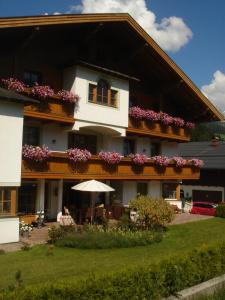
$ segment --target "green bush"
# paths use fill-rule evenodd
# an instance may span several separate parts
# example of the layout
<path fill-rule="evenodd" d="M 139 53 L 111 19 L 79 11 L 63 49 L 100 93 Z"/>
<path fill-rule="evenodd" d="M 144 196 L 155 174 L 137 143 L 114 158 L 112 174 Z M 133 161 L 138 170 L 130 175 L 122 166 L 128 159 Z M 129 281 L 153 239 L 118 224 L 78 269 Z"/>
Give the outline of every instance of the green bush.
<path fill-rule="evenodd" d="M 157 242 L 161 241 L 162 237 L 162 233 L 158 232 L 142 231 L 133 232 L 129 231 L 124 232 L 122 231 L 100 232 L 94 231 L 90 232 L 85 232 L 80 233 L 69 235 L 56 241 L 55 246 L 66 247 L 86 249 L 96 249 L 119 248 L 124 248 L 131 247 L 148 245 Z"/>
<path fill-rule="evenodd" d="M 174 211 L 170 205 L 163 199 L 155 199 L 145 196 L 141 196 L 135 199 L 134 199 L 129 202 L 129 207 L 132 209 L 137 210 L 138 214 L 138 220 L 140 224 L 143 228 L 154 229 L 162 227 L 165 227 L 173 220 L 174 216 Z"/>
<path fill-rule="evenodd" d="M 195 285 L 224 273 L 225 265 L 225 243 L 217 245 L 210 247 L 202 247 L 182 256 L 178 256 L 166 259 L 155 265 L 137 266 L 137 265 L 132 268 L 115 273 L 96 277 L 93 275 L 85 280 L 69 279 L 65 279 L 59 282 L 50 283 L 17 289 L 16 292 L 6 292 L 0 296 L 0 299 L 9 300 L 13 299 L 24 300 L 61 300 L 65 299 L 69 300 L 76 299 L 82 300 L 95 299 L 103 299 L 107 300 L 114 299 L 120 300 L 133 299 L 159 299 L 172 295 L 176 295 L 182 289 Z"/>
<path fill-rule="evenodd" d="M 221 204 L 217 206 L 216 211 L 216 216 L 218 217 L 225 218 L 225 204 Z"/>
<path fill-rule="evenodd" d="M 48 236 L 51 242 L 54 243 L 58 240 L 63 238 L 67 236 L 76 232 L 76 228 L 73 226 L 61 226 L 55 227 L 57 226 L 52 226 L 48 231 Z"/>

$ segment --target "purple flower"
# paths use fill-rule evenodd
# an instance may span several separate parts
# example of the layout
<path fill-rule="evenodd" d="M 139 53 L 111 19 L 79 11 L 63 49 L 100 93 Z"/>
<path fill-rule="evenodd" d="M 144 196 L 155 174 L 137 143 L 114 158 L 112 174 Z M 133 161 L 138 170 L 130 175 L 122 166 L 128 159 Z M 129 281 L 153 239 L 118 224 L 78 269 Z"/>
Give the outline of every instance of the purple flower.
<path fill-rule="evenodd" d="M 59 96 L 62 101 L 70 103 L 77 103 L 79 100 L 79 96 L 75 94 L 74 94 L 70 91 L 64 90 L 62 90 L 58 92 L 57 95 L 58 96 Z"/>
<path fill-rule="evenodd" d="M 24 145 L 22 149 L 22 155 L 25 160 L 27 160 L 37 162 L 43 162 L 47 160 L 50 156 L 51 152 L 49 151 L 48 147 L 44 146 L 44 145 L 40 147 L 41 146 Z"/>
<path fill-rule="evenodd" d="M 181 157 L 174 157 L 170 160 L 175 163 L 175 166 L 180 168 L 181 167 L 185 166 L 187 162 L 186 160 Z"/>
<path fill-rule="evenodd" d="M 168 157 L 164 156 L 155 156 L 153 157 L 152 158 L 152 159 L 155 165 L 162 167 L 165 167 L 169 165 L 170 161 L 170 159 Z"/>
<path fill-rule="evenodd" d="M 70 161 L 75 162 L 84 162 L 88 161 L 91 157 L 92 156 L 90 152 L 87 150 L 86 149 L 72 148 L 73 149 L 69 149 L 67 150 L 68 156 Z"/>
<path fill-rule="evenodd" d="M 174 118 L 166 113 L 162 112 L 160 112 L 160 121 L 165 125 L 169 125 L 173 123 L 174 119 Z"/>
<path fill-rule="evenodd" d="M 146 155 L 144 154 L 130 154 L 129 156 L 133 162 L 134 164 L 138 165 L 142 165 L 148 161 L 148 159 Z"/>
<path fill-rule="evenodd" d="M 129 115 L 133 118 L 141 120 L 141 119 L 145 118 L 146 114 L 145 110 L 137 106 L 133 106 L 135 107 L 131 107 L 129 110 Z"/>
<path fill-rule="evenodd" d="M 192 158 L 194 159 L 190 159 L 189 162 L 190 164 L 197 168 L 201 168 L 204 164 L 203 160 Z"/>
<path fill-rule="evenodd" d="M 160 113 L 158 113 L 152 110 L 146 110 L 145 113 L 145 117 L 147 120 L 154 121 L 159 121 L 160 119 Z"/>
<path fill-rule="evenodd" d="M 177 127 L 183 127 L 185 125 L 185 121 L 182 119 L 178 117 L 174 117 L 176 118 L 173 118 L 173 124 Z"/>
<path fill-rule="evenodd" d="M 46 85 L 47 86 L 42 86 L 37 83 L 35 83 L 35 84 L 32 88 L 31 93 L 34 97 L 35 96 L 40 99 L 44 99 L 49 98 L 54 96 L 54 91 L 50 87 Z"/>
<path fill-rule="evenodd" d="M 185 125 L 186 128 L 193 129 L 195 128 L 195 124 L 191 122 L 186 122 Z"/>
<path fill-rule="evenodd" d="M 1 79 L 1 81 L 5 87 L 7 87 L 8 90 L 12 90 L 18 92 L 24 92 L 24 91 L 26 87 L 24 83 L 15 78 L 8 78 L 6 79 Z"/>
<path fill-rule="evenodd" d="M 115 152 L 106 152 L 102 151 L 99 153 L 99 157 L 103 160 L 109 164 L 119 164 L 119 161 L 120 163 L 122 157 L 121 156 L 119 153 Z"/>

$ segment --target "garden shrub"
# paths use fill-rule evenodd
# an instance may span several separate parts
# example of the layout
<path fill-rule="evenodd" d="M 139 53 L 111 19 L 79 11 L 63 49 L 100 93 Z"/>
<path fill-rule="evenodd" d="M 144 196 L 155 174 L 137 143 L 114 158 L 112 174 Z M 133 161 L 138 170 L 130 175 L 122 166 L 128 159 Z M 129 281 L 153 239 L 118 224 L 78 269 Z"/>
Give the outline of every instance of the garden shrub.
<path fill-rule="evenodd" d="M 134 199 L 129 202 L 129 207 L 132 209 L 136 210 L 138 213 L 138 220 L 140 224 L 143 228 L 151 228 L 156 229 L 162 227 L 166 227 L 166 225 L 172 221 L 174 217 L 174 211 L 168 203 L 163 199 L 157 199 L 151 198 L 147 196 L 141 196 L 135 199 Z"/>
<path fill-rule="evenodd" d="M 75 299 L 79 300 L 98 299 L 103 299 L 107 300 L 114 299 L 120 300 L 133 299 L 159 299 L 173 295 L 177 295 L 180 290 L 195 285 L 224 273 L 225 265 L 225 243 L 209 247 L 203 246 L 185 255 L 172 257 L 161 261 L 157 264 L 152 265 L 140 266 L 136 265 L 131 268 L 122 271 L 100 276 L 96 276 L 92 275 L 85 280 L 79 280 L 75 278 L 64 280 L 52 283 L 49 282 L 45 284 L 19 289 L 15 292 L 5 292 L 0 295 L 0 299 L 9 300 L 13 299 L 24 300 L 51 300 L 61 300 L 65 299 L 70 300 Z"/>
<path fill-rule="evenodd" d="M 54 243 L 59 239 L 61 239 L 65 237 L 70 234 L 72 234 L 76 232 L 76 228 L 73 226 L 52 226 L 48 231 L 48 235 L 51 242 Z"/>
<path fill-rule="evenodd" d="M 216 216 L 218 217 L 225 218 L 225 204 L 219 204 L 216 208 Z"/>
<path fill-rule="evenodd" d="M 56 246 L 86 249 L 96 249 L 119 248 L 123 248 L 139 246 L 143 246 L 151 244 L 155 242 L 160 242 L 162 239 L 162 233 L 158 232 L 144 231 L 131 232 L 131 231 L 111 231 L 106 232 L 102 231 L 94 231 L 90 232 L 86 232 L 78 233 L 71 235 L 65 237 L 57 240 L 55 244 Z"/>

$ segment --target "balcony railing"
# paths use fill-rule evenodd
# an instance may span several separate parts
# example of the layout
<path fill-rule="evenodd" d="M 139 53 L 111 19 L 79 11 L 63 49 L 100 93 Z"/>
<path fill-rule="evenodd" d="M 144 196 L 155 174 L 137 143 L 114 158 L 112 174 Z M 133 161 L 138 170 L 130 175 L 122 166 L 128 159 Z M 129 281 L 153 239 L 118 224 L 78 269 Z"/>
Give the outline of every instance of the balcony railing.
<path fill-rule="evenodd" d="M 91 179 L 134 180 L 164 180 L 199 179 L 200 175 L 200 170 L 188 165 L 181 168 L 177 168 L 172 164 L 164 168 L 160 168 L 154 165 L 151 161 L 146 163 L 142 166 L 137 166 L 128 158 L 123 158 L 118 165 L 109 165 L 98 157 L 93 157 L 88 161 L 84 163 L 72 163 L 70 162 L 66 153 L 58 152 L 52 152 L 49 160 L 44 163 L 36 163 L 23 160 L 22 167 L 22 178 L 67 179 Z"/>
<path fill-rule="evenodd" d="M 145 136 L 149 136 L 163 138 L 179 141 L 190 141 L 190 130 L 187 128 L 180 127 L 176 127 L 171 125 L 165 125 L 155 121 L 153 122 L 146 120 L 138 120 L 131 117 L 129 117 L 129 123 L 127 131 L 128 133 L 132 133 Z"/>
<path fill-rule="evenodd" d="M 38 104 L 31 105 L 24 108 L 24 116 L 38 119 L 56 121 L 61 123 L 70 124 L 74 124 L 75 120 L 73 116 L 74 114 L 74 104 L 65 103 L 61 103 L 56 99 L 51 98 Z"/>

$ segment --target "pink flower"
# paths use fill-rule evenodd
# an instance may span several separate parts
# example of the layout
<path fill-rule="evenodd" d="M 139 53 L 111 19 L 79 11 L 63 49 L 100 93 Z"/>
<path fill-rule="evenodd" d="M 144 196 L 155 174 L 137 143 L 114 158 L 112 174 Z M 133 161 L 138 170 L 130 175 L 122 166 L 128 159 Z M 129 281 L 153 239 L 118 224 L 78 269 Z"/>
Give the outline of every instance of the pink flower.
<path fill-rule="evenodd" d="M 73 103 L 77 103 L 79 100 L 79 96 L 75 94 L 74 94 L 70 91 L 64 90 L 62 90 L 58 92 L 57 95 L 58 97 L 59 95 L 60 99 L 64 101 L 64 102 Z"/>
<path fill-rule="evenodd" d="M 167 113 L 161 112 L 160 113 L 160 120 L 164 125 L 168 125 L 172 124 L 174 120 L 172 116 L 168 115 Z"/>
<path fill-rule="evenodd" d="M 145 110 L 137 106 L 133 106 L 135 107 L 131 107 L 129 110 L 129 114 L 132 118 L 139 119 L 139 120 L 145 118 L 146 114 Z"/>
<path fill-rule="evenodd" d="M 69 149 L 67 150 L 68 156 L 70 161 L 75 162 L 84 162 L 88 161 L 91 157 L 92 156 L 90 152 L 87 150 L 86 149 L 72 148 L 73 149 Z"/>
<path fill-rule="evenodd" d="M 176 118 L 173 118 L 173 124 L 177 127 L 183 127 L 185 125 L 185 121 L 182 119 L 178 117 L 174 117 Z"/>
<path fill-rule="evenodd" d="M 99 153 L 99 157 L 103 160 L 109 164 L 117 164 L 121 161 L 121 157 L 122 158 L 120 154 L 116 152 L 106 152 L 102 151 Z"/>
<path fill-rule="evenodd" d="M 190 164 L 197 168 L 201 168 L 204 164 L 203 160 L 192 158 L 194 159 L 190 159 L 189 162 Z"/>
<path fill-rule="evenodd" d="M 155 156 L 151 159 L 153 159 L 154 164 L 161 167 L 165 167 L 169 165 L 170 161 L 170 159 L 168 157 L 164 156 Z"/>
<path fill-rule="evenodd" d="M 146 110 L 145 113 L 145 118 L 150 121 L 156 121 L 160 120 L 160 113 L 158 113 L 152 110 Z"/>
<path fill-rule="evenodd" d="M 186 128 L 193 129 L 195 128 L 195 124 L 191 122 L 186 122 L 185 125 Z"/>
<path fill-rule="evenodd" d="M 37 162 L 43 162 L 47 160 L 50 156 L 51 152 L 49 151 L 48 147 L 44 146 L 44 145 L 40 147 L 41 146 L 24 145 L 22 149 L 22 155 L 25 160 L 27 160 Z"/>
<path fill-rule="evenodd" d="M 12 90 L 18 92 L 24 92 L 24 91 L 26 87 L 24 83 L 15 78 L 9 78 L 5 79 L 1 79 L 1 83 L 2 82 L 4 86 L 6 86 L 8 90 Z"/>
<path fill-rule="evenodd" d="M 186 165 L 187 161 L 181 157 L 174 157 L 170 160 L 174 162 L 176 167 L 182 167 Z"/>
<path fill-rule="evenodd" d="M 47 86 L 42 86 L 37 83 L 35 83 L 35 84 L 32 88 L 31 93 L 32 95 L 38 97 L 40 99 L 44 99 L 49 98 L 54 96 L 54 91 L 50 87 L 46 85 Z"/>
<path fill-rule="evenodd" d="M 130 154 L 129 156 L 133 162 L 134 164 L 138 165 L 142 165 L 148 161 L 148 159 L 146 155 L 144 154 Z"/>

